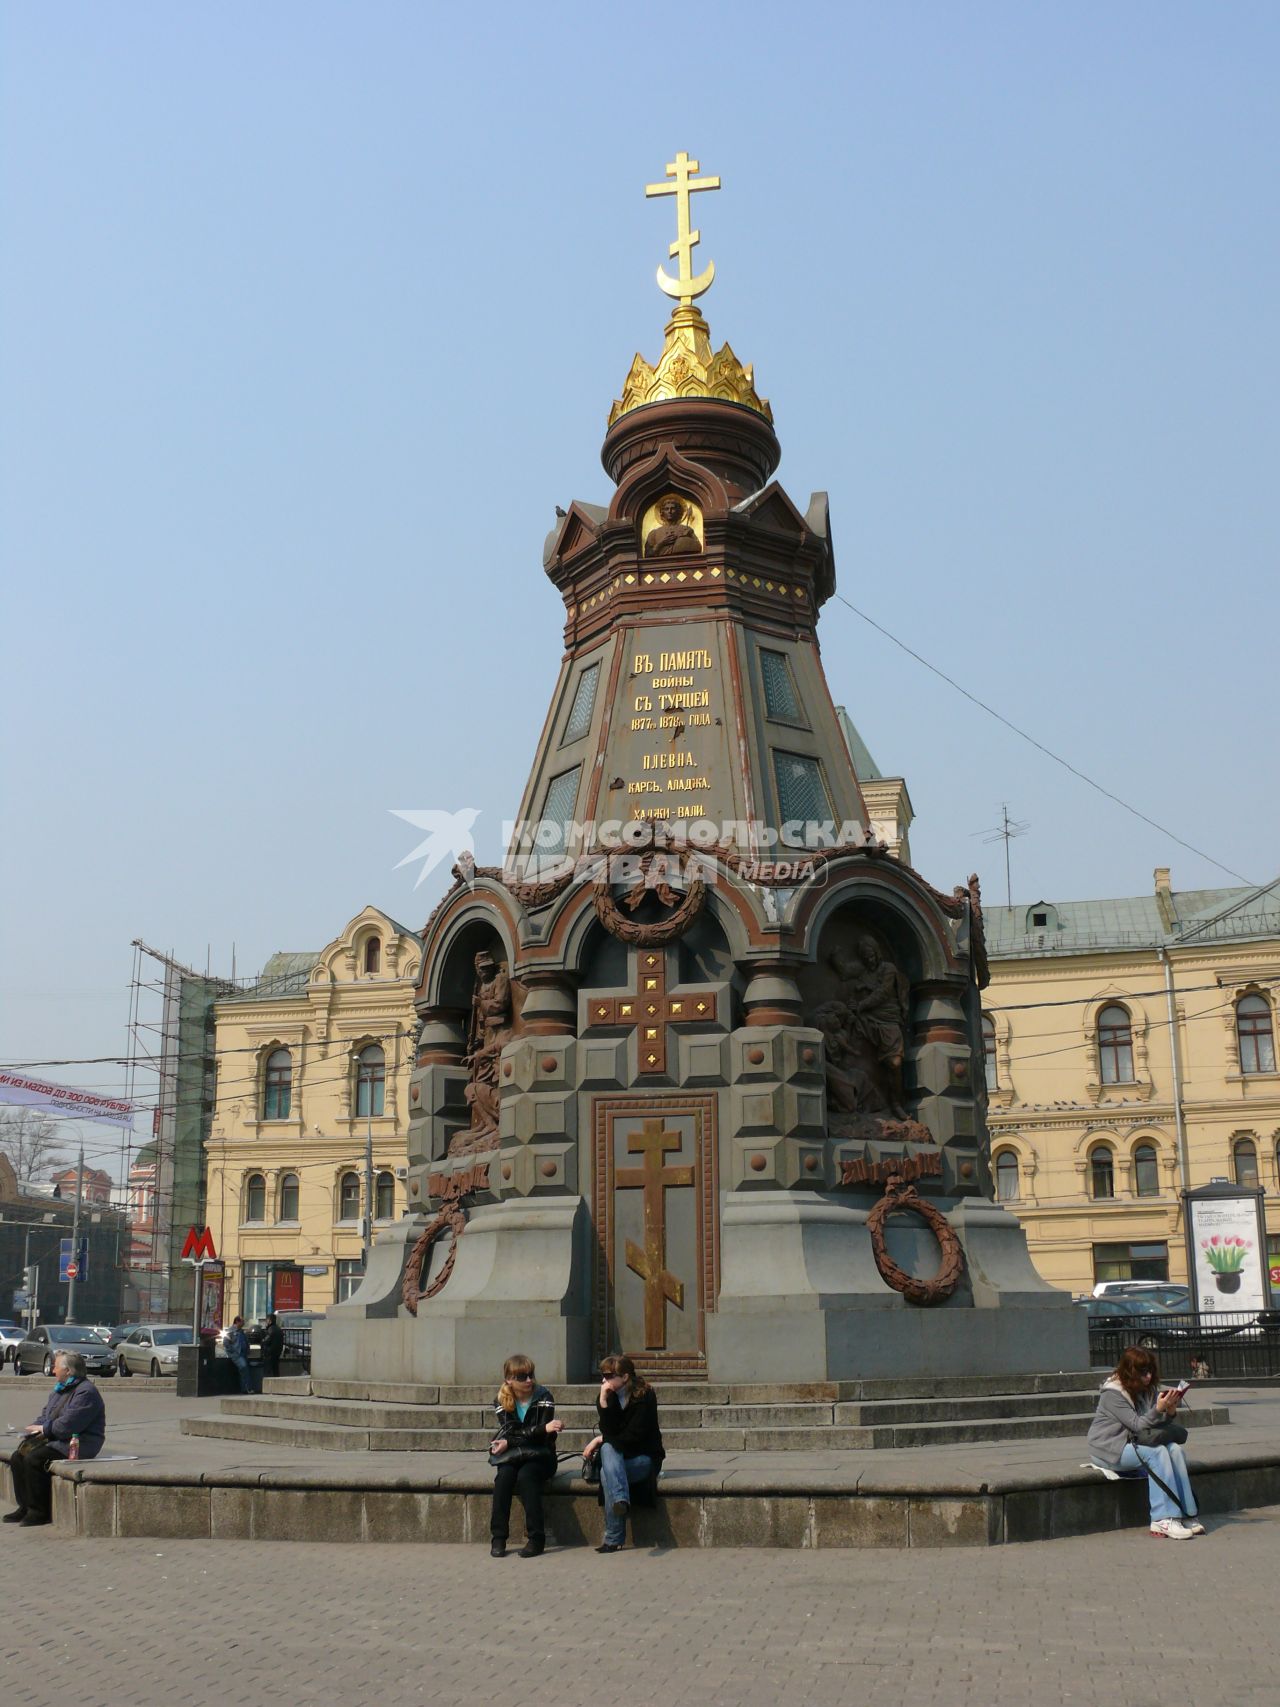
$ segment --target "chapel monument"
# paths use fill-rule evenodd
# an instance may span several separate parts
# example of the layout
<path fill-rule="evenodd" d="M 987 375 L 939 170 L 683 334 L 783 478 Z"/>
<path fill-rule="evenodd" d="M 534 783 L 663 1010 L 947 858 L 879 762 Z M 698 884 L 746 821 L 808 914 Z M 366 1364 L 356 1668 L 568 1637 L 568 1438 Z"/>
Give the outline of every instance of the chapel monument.
<path fill-rule="evenodd" d="M 409 1219 L 378 1236 L 361 1290 L 315 1330 L 316 1373 L 391 1382 L 484 1382 L 518 1348 L 548 1381 L 586 1381 L 602 1353 L 621 1349 L 656 1376 L 791 1383 L 902 1375 L 1006 1374 L 1086 1368 L 1086 1331 L 1066 1298 L 1036 1275 L 1017 1219 L 991 1199 L 979 993 L 987 978 L 977 880 L 940 892 L 877 842 L 820 662 L 816 622 L 836 583 L 826 494 L 800 508 L 773 476 L 781 455 L 769 405 L 727 342 L 715 351 L 697 300 L 713 282 L 713 263 L 695 272 L 691 198 L 720 185 L 681 152 L 647 194 L 673 198 L 677 233 L 657 283 L 675 301 L 655 365 L 637 355 L 609 415 L 601 461 L 615 489 L 607 504 L 573 501 L 546 542 L 542 566 L 565 607 L 564 650 L 507 858 L 499 869 L 463 862 L 425 929 L 408 1161 Z"/>

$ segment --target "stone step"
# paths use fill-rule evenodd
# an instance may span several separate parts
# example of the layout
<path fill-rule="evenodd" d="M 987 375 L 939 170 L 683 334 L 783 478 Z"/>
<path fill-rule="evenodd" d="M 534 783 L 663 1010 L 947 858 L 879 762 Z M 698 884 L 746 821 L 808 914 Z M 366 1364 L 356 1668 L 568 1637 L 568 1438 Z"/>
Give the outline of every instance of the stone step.
<path fill-rule="evenodd" d="M 1107 1372 L 1098 1369 L 1025 1375 L 884 1378 L 870 1380 L 809 1383 L 723 1383 L 654 1380 L 664 1411 L 672 1405 L 716 1406 L 720 1405 L 908 1401 L 1085 1391 L 1096 1394 Z M 499 1382 L 463 1385 L 376 1382 L 330 1379 L 312 1376 L 309 1393 L 318 1398 L 401 1404 L 493 1407 Z M 598 1383 L 551 1383 L 558 1405 L 594 1407 L 598 1394 Z M 284 1383 L 268 1382 L 267 1391 L 281 1391 Z"/>
<path fill-rule="evenodd" d="M 712 1429 L 873 1427 L 1058 1415 L 1090 1416 L 1095 1396 L 1085 1391 L 942 1400 L 920 1399 L 863 1403 L 710 1405 L 705 1407 L 662 1405 L 661 1418 L 665 1433 Z M 330 1424 L 362 1429 L 409 1429 L 429 1431 L 494 1430 L 493 1411 L 481 1406 L 387 1404 L 266 1394 L 225 1397 L 221 1403 L 222 1414 Z M 557 1411 L 568 1433 L 596 1431 L 596 1408 L 573 1406 Z"/>
<path fill-rule="evenodd" d="M 1085 1437 L 1089 1413 L 1074 1410 L 1037 1415 L 992 1416 L 976 1414 L 960 1419 L 926 1421 L 918 1417 L 861 1426 L 846 1422 L 820 1424 L 795 1422 L 717 1424 L 705 1421 L 698 1427 L 664 1427 L 664 1440 L 670 1452 L 804 1451 L 817 1452 L 937 1446 L 991 1441 Z M 232 1399 L 222 1415 L 181 1420 L 184 1434 L 333 1450 L 488 1452 L 490 1428 L 353 1426 L 303 1413 L 305 1420 L 270 1409 L 255 1411 Z M 1182 1413 L 1190 1427 L 1217 1426 L 1231 1421 L 1227 1407 L 1212 1406 Z M 579 1454 L 590 1437 L 589 1430 L 565 1428 L 556 1445 L 561 1458 Z"/>

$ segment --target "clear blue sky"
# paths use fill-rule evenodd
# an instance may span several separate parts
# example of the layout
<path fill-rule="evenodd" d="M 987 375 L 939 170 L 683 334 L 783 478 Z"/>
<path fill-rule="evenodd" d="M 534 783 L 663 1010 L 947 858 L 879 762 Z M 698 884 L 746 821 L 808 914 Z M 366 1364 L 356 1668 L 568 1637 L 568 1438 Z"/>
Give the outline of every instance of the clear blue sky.
<path fill-rule="evenodd" d="M 554 504 L 609 496 L 597 455 L 608 409 L 636 348 L 656 358 L 666 306 L 653 284 L 671 214 L 642 191 L 682 146 L 725 182 L 697 211 L 718 282 L 702 305 L 772 399 L 792 496 L 829 489 L 841 589 L 879 621 L 1107 786 L 1235 870 L 1261 882 L 1279 865 L 1275 752 L 1279 11 L 1267 4 L 702 4 L 694 8 L 302 3 L 40 7 L 7 3 L 0 42 L 3 385 L 0 509 L 7 576 L 2 1059 L 100 1055 L 122 1047 L 132 937 L 250 971 L 274 949 L 320 947 L 367 901 L 418 925 L 440 890 L 392 867 L 414 840 L 390 807 L 478 807 L 482 858 L 517 803 L 560 658 L 561 606 L 539 563 Z M 820 629 L 828 675 L 884 771 L 906 774 L 917 811 L 915 863 L 944 888 L 977 867 L 1001 899 L 1000 849 L 981 842 L 1004 800 L 1032 829 L 1014 848 L 1016 899 L 1146 892 L 1158 863 L 1184 888 L 1232 880 L 1100 799 L 833 604 Z"/>

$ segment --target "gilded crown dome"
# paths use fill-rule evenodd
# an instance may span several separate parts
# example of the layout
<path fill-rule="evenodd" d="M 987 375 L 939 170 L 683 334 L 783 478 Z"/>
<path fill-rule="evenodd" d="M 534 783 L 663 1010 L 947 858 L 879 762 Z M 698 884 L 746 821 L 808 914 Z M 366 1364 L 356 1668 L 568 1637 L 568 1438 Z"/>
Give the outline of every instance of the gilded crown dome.
<path fill-rule="evenodd" d="M 651 365 L 637 352 L 624 384 L 621 397 L 613 403 L 608 420 L 610 428 L 625 413 L 648 404 L 688 398 L 711 398 L 751 408 L 772 423 L 770 404 L 756 393 L 751 365 L 743 365 L 727 342 L 713 355 L 708 325 L 700 311 L 689 303 L 676 308 L 667 326 L 663 351 L 656 365 Z"/>

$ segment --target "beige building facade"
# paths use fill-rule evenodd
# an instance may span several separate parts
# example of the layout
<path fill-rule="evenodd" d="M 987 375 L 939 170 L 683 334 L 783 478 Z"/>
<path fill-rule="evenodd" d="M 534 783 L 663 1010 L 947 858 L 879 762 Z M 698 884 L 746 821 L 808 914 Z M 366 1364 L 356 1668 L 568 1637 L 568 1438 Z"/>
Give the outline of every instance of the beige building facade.
<path fill-rule="evenodd" d="M 1080 1295 L 1109 1278 L 1188 1279 L 1181 1191 L 1221 1179 L 1263 1188 L 1273 1290 L 1280 1297 L 1280 1081 L 1276 1043 L 1276 1003 L 1280 980 L 1280 888 L 1174 891 L 1167 868 L 1159 868 L 1150 896 L 985 909 L 992 980 L 983 997 L 989 1119 L 997 1194 L 1025 1225 L 1033 1258 L 1046 1280 Z"/>
<path fill-rule="evenodd" d="M 417 1022 L 412 999 L 422 957 L 420 937 L 376 908 L 366 907 L 322 952 L 274 955 L 251 986 L 215 1004 L 217 1091 L 207 1158 L 207 1218 L 218 1254 L 227 1264 L 226 1313 L 258 1319 L 272 1308 L 324 1309 L 354 1292 L 362 1275 L 367 1215 L 375 1229 L 403 1215 L 409 1083 Z"/>

